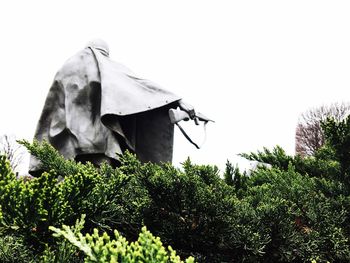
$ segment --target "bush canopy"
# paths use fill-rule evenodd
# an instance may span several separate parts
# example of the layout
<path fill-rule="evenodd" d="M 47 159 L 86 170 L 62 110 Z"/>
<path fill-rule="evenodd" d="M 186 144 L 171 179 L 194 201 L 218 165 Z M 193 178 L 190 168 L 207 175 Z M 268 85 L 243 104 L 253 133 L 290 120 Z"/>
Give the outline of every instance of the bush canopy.
<path fill-rule="evenodd" d="M 247 159 L 268 163 L 272 167 L 262 166 L 247 176 L 229 163 L 223 175 L 215 166 L 194 164 L 189 160 L 184 161 L 182 168 L 176 168 L 169 164 L 140 163 L 133 154 L 125 153 L 121 158 L 121 167 L 114 168 L 106 164 L 97 168 L 88 163 L 84 164 L 65 159 L 47 143 L 20 141 L 31 153 L 42 162 L 44 172 L 37 178 L 16 177 L 4 155 L 0 157 L 0 262 L 181 262 L 181 258 L 186 262 L 350 262 L 350 182 L 350 118 L 339 122 L 329 119 L 321 124 L 327 141 L 312 157 L 288 156 L 281 147 L 242 155 Z"/>

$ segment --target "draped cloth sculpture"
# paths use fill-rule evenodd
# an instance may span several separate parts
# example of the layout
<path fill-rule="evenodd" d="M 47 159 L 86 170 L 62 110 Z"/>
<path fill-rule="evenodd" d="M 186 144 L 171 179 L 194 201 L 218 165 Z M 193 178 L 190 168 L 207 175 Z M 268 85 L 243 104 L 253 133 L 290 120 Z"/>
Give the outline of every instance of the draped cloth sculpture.
<path fill-rule="evenodd" d="M 128 69 L 122 65 L 113 61 L 109 57 L 109 50 L 107 44 L 101 40 L 95 40 L 84 49 L 69 59 L 58 72 L 48 93 L 44 107 L 35 132 L 35 139 L 40 141 L 45 140 L 51 143 L 64 157 L 81 161 L 91 161 L 97 163 L 103 160 L 118 163 L 118 155 L 128 149 L 136 154 L 141 161 L 163 162 L 172 160 L 174 126 L 169 119 L 168 112 L 169 108 L 176 108 L 181 102 L 179 97 L 161 88 L 153 82 L 138 77 Z M 40 169 L 40 163 L 32 156 L 30 164 L 30 172 L 33 174 Z"/>

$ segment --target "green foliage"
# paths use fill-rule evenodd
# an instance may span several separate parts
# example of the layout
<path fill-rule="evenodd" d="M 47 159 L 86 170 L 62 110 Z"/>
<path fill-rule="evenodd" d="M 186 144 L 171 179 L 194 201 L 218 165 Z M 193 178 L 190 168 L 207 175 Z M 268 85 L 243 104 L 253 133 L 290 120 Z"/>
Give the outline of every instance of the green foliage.
<path fill-rule="evenodd" d="M 286 153 L 280 146 L 276 146 L 272 151 L 266 148 L 263 149 L 263 151 L 259 151 L 256 153 L 252 153 L 248 154 L 244 153 L 240 154 L 240 156 L 249 160 L 256 161 L 263 163 L 266 163 L 270 164 L 275 167 L 280 169 L 285 170 L 288 168 L 289 164 L 296 164 L 299 160 L 298 156 L 295 158 L 286 154 Z"/>
<path fill-rule="evenodd" d="M 0 262 L 5 263 L 28 263 L 35 262 L 35 259 L 33 254 L 29 247 L 26 246 L 22 239 L 13 235 L 1 235 L 0 238 Z"/>
<path fill-rule="evenodd" d="M 298 173 L 302 174 L 306 174 L 310 176 L 315 177 L 331 179 L 335 179 L 337 180 L 341 177 L 340 164 L 337 160 L 334 159 L 334 151 L 329 147 L 322 147 L 316 152 L 314 156 L 310 156 L 303 158 L 300 155 L 292 156 L 287 155 L 285 151 L 281 147 L 277 146 L 271 151 L 266 148 L 256 153 L 245 154 L 241 154 L 241 156 L 249 160 L 265 163 L 272 165 L 272 167 L 287 171 L 289 166 L 292 165 Z M 263 169 L 265 167 L 259 167 Z"/>
<path fill-rule="evenodd" d="M 262 229 L 269 235 L 270 241 L 265 250 L 265 257 L 270 258 L 272 262 L 297 262 L 312 258 L 318 257 L 323 260 L 329 260 L 332 262 L 346 262 L 350 260 L 349 251 L 349 242 L 348 238 L 349 234 L 344 223 L 347 219 L 346 211 L 338 199 L 326 196 L 319 187 L 319 179 L 300 174 L 295 171 L 294 167 L 290 165 L 287 172 L 275 168 L 269 171 L 261 169 L 252 175 L 251 179 L 252 186 L 249 190 L 246 197 L 258 212 Z"/>
<path fill-rule="evenodd" d="M 29 180 L 25 178 L 17 179 L 11 169 L 5 157 L 0 157 L 0 240 L 10 237 L 14 239 L 9 243 L 6 256 L 19 250 L 30 251 L 28 261 L 59 262 L 78 262 L 96 260 L 106 260 L 139 257 L 167 258 L 171 260 L 172 251 L 164 248 L 171 245 L 183 259 L 192 256 L 199 262 L 312 262 L 350 262 L 350 236 L 349 153 L 348 143 L 350 120 L 339 123 L 329 121 L 325 123 L 326 144 L 311 157 L 289 156 L 280 146 L 272 150 L 265 149 L 261 152 L 241 155 L 249 159 L 271 164 L 272 168 L 260 167 L 247 176 L 228 162 L 222 179 L 216 166 L 196 165 L 187 160 L 181 170 L 168 164 L 159 165 L 148 163 L 142 164 L 130 152 L 121 157 L 121 167 L 115 168 L 105 164 L 98 168 L 90 164 L 82 164 L 64 159 L 48 144 L 22 142 L 43 162 L 43 172 L 39 177 Z M 138 236 L 143 225 L 162 240 L 163 244 L 144 229 Z M 50 226 L 62 238 L 54 238 L 49 230 Z M 57 228 L 62 225 L 75 225 L 74 227 Z M 83 213 L 87 217 L 81 219 Z"/>
<path fill-rule="evenodd" d="M 57 150 L 52 147 L 48 142 L 41 143 L 35 140 L 31 143 L 25 140 L 20 140 L 17 142 L 26 147 L 30 153 L 38 159 L 41 163 L 41 167 L 43 171 L 55 171 L 57 174 L 57 176 L 61 176 L 63 177 L 76 174 L 80 171 L 84 169 L 84 165 L 77 163 L 72 160 L 66 160 L 62 155 L 58 154 Z"/>
<path fill-rule="evenodd" d="M 165 243 L 170 244 L 182 255 L 194 255 L 199 259 L 208 262 L 220 262 L 234 258 L 251 259 L 261 255 L 267 239 L 259 234 L 255 213 L 248 203 L 239 200 L 235 195 L 235 189 L 220 178 L 217 167 L 193 165 L 188 159 L 183 165 L 183 171 L 179 170 L 168 164 L 161 166 L 153 164 L 135 165 L 133 172 L 139 180 L 143 188 L 147 190 L 151 202 L 143 217 L 145 225 L 154 233 L 162 238 Z"/>
<path fill-rule="evenodd" d="M 134 180 L 117 169 L 104 165 L 99 169 L 90 164 L 86 165 L 63 159 L 49 144 L 45 143 L 41 145 L 35 144 L 31 145 L 33 152 L 40 152 L 39 158 L 53 161 L 45 166 L 51 170 L 42 173 L 40 177 L 29 180 L 25 178 L 17 179 L 11 170 L 5 157 L 0 157 L 0 202 L 2 218 L 0 225 L 0 229 L 7 233 L 15 233 L 21 235 L 27 243 L 32 245 L 37 252 L 41 252 L 48 246 L 56 245 L 48 229 L 49 225 L 58 226 L 62 224 L 72 224 L 83 214 L 87 215 L 86 231 L 95 227 L 109 229 L 118 227 L 121 231 L 134 234 L 141 228 L 142 220 L 140 215 L 143 204 L 147 202 L 147 198 L 139 202 L 142 198 L 140 192 L 136 189 L 132 190 Z M 63 180 L 59 179 L 58 175 L 64 176 Z M 59 169 L 65 171 L 60 173 Z"/>
<path fill-rule="evenodd" d="M 234 167 L 230 161 L 228 160 L 227 159 L 226 166 L 224 174 L 224 180 L 226 183 L 227 184 L 233 186 L 234 184 L 234 179 L 235 175 L 238 171 L 239 174 L 239 169 L 238 167 Z"/>
<path fill-rule="evenodd" d="M 265 149 L 261 152 L 242 155 L 246 158 L 271 164 L 274 169 L 268 170 L 261 168 L 253 172 L 249 180 L 249 188 L 245 193 L 244 198 L 257 209 L 261 225 L 269 235 L 271 241 L 266 247 L 265 256 L 276 262 L 298 262 L 317 258 L 319 262 L 346 262 L 350 261 L 349 250 L 349 225 L 350 221 L 348 199 L 349 201 L 349 167 L 350 123 L 349 119 L 339 122 L 329 119 L 321 125 L 325 132 L 326 144 L 316 152 L 314 156 L 302 158 L 298 156 L 288 156 L 279 146 L 271 151 Z"/>
<path fill-rule="evenodd" d="M 224 181 L 229 185 L 234 187 L 236 196 L 240 198 L 244 193 L 247 189 L 249 180 L 249 176 L 245 172 L 241 173 L 238 166 L 233 166 L 232 163 L 227 160 L 226 165 L 225 171 L 223 175 Z"/>
<path fill-rule="evenodd" d="M 40 259 L 40 262 L 45 263 L 62 263 L 83 262 L 83 257 L 77 247 L 72 244 L 66 239 L 60 239 L 55 246 L 51 247 L 47 246 L 43 254 Z M 74 226 L 70 228 L 70 232 L 74 235 L 77 235 L 83 230 L 85 222 L 85 214 L 82 214 L 80 220 L 77 219 Z M 49 229 L 51 228 L 56 229 L 50 225 Z"/>
<path fill-rule="evenodd" d="M 322 123 L 322 127 L 324 131 L 326 139 L 326 146 L 333 150 L 333 155 L 335 160 L 339 162 L 343 180 L 348 183 L 350 176 L 350 116 L 344 120 L 338 122 L 333 119 L 327 119 L 327 121 Z"/>
<path fill-rule="evenodd" d="M 86 255 L 85 262 L 98 262 L 102 263 L 107 262 L 138 262 L 161 263 L 173 262 L 178 263 L 183 262 L 173 249 L 169 246 L 166 250 L 159 238 L 155 238 L 145 227 L 142 228 L 142 232 L 140 233 L 137 241 L 129 243 L 118 231 L 114 230 L 114 240 L 105 232 L 101 237 L 99 234 L 97 229 L 94 230 L 92 235 L 88 234 L 84 236 L 79 232 L 74 232 L 70 227 L 63 225 L 62 230 L 54 227 L 50 227 L 51 230 L 55 232 L 54 236 L 59 237 L 63 237 L 76 247 Z M 190 256 L 185 262 L 191 263 L 195 260 Z"/>

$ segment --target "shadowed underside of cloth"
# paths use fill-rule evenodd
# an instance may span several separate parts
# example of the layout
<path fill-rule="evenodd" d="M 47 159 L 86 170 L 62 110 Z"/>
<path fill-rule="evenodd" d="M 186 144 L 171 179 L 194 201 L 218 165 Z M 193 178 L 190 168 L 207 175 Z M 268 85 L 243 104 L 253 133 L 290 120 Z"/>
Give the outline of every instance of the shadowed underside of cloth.
<path fill-rule="evenodd" d="M 46 140 L 56 148 L 64 157 L 81 161 L 91 161 L 97 164 L 103 161 L 118 164 L 118 154 L 122 153 L 127 149 L 135 153 L 141 161 L 164 162 L 172 160 L 174 127 L 168 116 L 168 109 L 178 107 L 179 97 L 161 88 L 151 81 L 139 78 L 132 72 L 122 65 L 111 60 L 98 48 L 91 46 L 81 51 L 69 59 L 57 73 L 47 96 L 35 134 L 35 139 L 41 141 Z M 30 174 L 40 170 L 40 163 L 32 156 L 30 163 Z"/>

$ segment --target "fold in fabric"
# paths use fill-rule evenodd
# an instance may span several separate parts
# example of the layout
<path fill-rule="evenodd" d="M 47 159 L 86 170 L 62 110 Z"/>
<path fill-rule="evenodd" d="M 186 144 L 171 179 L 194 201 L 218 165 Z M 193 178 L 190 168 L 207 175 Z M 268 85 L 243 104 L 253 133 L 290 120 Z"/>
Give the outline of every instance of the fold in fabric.
<path fill-rule="evenodd" d="M 85 160 L 88 156 L 87 160 L 94 162 L 93 158 L 118 161 L 118 154 L 122 153 L 127 149 L 135 153 L 143 161 L 161 162 L 171 161 L 173 146 L 173 132 L 174 126 L 170 122 L 168 115 L 169 108 L 174 108 L 178 106 L 179 97 L 163 89 L 156 84 L 144 79 L 139 78 L 132 72 L 124 66 L 111 60 L 97 49 L 93 47 L 87 47 L 66 61 L 62 68 L 57 73 L 46 99 L 37 127 L 34 138 L 40 141 L 46 140 L 51 144 L 65 157 L 69 159 Z M 35 157 L 31 157 L 30 166 L 30 174 L 40 170 L 40 163 Z"/>

